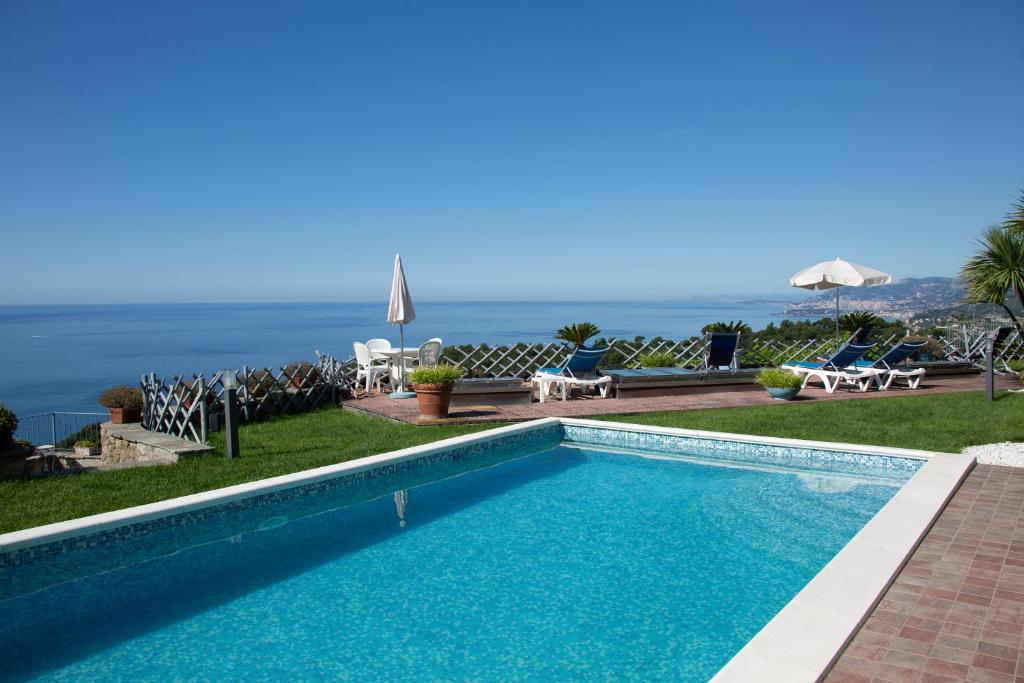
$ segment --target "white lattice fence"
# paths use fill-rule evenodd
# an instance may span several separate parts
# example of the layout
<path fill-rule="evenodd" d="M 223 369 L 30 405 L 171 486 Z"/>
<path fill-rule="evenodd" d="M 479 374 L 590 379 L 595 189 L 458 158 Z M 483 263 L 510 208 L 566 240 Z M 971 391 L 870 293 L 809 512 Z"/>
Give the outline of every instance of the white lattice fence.
<path fill-rule="evenodd" d="M 947 335 L 936 338 L 948 356 L 963 357 L 969 356 L 971 350 L 977 348 L 980 342 L 992 332 L 992 328 L 984 325 L 976 324 L 963 323 L 948 326 L 949 331 Z M 1014 329 L 1005 340 L 995 355 L 997 361 L 1004 363 L 1024 359 L 1024 343 L 1018 331 Z"/>
<path fill-rule="evenodd" d="M 528 378 L 540 368 L 561 366 L 569 356 L 570 349 L 562 343 L 519 343 L 509 345 L 471 344 L 446 347 L 442 354 L 442 360 L 462 367 L 470 377 L 514 376 Z M 649 339 L 639 337 L 632 339 L 598 339 L 598 345 L 611 345 L 611 350 L 602 364 L 603 368 L 637 366 L 642 355 L 661 352 L 673 354 L 679 367 L 698 368 L 706 355 L 709 340 L 705 337 L 694 337 L 678 340 L 656 337 Z M 827 357 L 836 351 L 837 342 L 834 337 L 785 341 L 745 337 L 739 350 L 740 362 L 746 366 L 776 366 L 788 360 Z M 356 372 L 355 358 L 341 360 L 324 354 L 319 357 L 321 366 L 330 368 L 329 374 L 336 388 L 352 391 Z M 999 358 L 1006 361 L 1024 358 L 1024 343 L 1014 331 L 1000 350 Z M 877 358 L 899 341 L 900 335 L 894 334 L 876 341 L 876 346 L 867 357 Z M 958 349 L 958 344 L 943 337 L 936 338 L 948 355 Z"/>
<path fill-rule="evenodd" d="M 239 414 L 244 421 L 253 421 L 276 415 L 301 412 L 315 408 L 328 401 L 335 402 L 354 378 L 354 365 L 349 378 L 347 364 L 327 355 L 321 355 L 316 363 L 294 363 L 276 370 L 243 368 L 233 373 Z M 147 430 L 167 433 L 201 443 L 207 443 L 211 420 L 217 420 L 223 414 L 225 393 L 225 373 L 232 374 L 231 370 L 215 372 L 209 379 L 203 374 L 194 374 L 190 380 L 176 375 L 166 379 L 151 373 L 141 378 L 143 396 L 143 425 Z"/>

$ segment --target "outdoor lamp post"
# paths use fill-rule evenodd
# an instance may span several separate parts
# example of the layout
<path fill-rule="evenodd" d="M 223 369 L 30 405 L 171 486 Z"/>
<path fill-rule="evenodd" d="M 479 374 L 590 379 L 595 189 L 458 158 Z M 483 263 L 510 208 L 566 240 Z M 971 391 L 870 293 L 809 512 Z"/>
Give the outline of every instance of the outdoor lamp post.
<path fill-rule="evenodd" d="M 229 459 L 235 459 L 238 455 L 239 447 L 237 391 L 239 387 L 235 370 L 222 370 L 222 381 L 224 389 L 223 403 L 224 407 L 226 438 L 226 454 Z"/>

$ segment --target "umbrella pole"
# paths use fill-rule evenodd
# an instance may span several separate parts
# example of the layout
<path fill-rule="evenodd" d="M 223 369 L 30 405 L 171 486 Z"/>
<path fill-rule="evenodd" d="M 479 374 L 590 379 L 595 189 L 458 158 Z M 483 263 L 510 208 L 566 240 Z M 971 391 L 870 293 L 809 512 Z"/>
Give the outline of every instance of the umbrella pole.
<path fill-rule="evenodd" d="M 836 337 L 837 351 L 840 339 L 839 319 L 840 313 L 839 299 L 840 295 L 840 287 L 836 286 L 836 312 L 835 333 Z"/>
<path fill-rule="evenodd" d="M 400 324 L 400 355 L 399 359 L 400 365 L 400 379 L 399 392 L 405 392 L 404 377 L 405 358 L 404 355 L 404 325 Z"/>

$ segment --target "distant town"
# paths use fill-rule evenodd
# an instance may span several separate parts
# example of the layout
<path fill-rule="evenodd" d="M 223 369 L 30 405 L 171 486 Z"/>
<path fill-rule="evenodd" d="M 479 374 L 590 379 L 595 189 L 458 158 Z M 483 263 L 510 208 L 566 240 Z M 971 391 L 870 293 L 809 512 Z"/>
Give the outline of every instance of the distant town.
<path fill-rule="evenodd" d="M 967 289 L 960 279 L 945 277 L 927 277 L 923 278 L 907 278 L 891 285 L 868 288 L 843 287 L 841 291 L 840 305 L 843 311 L 862 310 L 871 312 L 888 319 L 912 322 L 916 325 L 923 326 L 952 317 L 972 317 L 1001 318 L 1006 315 L 1000 307 L 988 304 L 978 305 L 965 304 Z M 835 292 L 827 291 L 800 302 L 787 305 L 783 314 L 786 318 L 809 318 L 834 315 L 835 306 Z"/>

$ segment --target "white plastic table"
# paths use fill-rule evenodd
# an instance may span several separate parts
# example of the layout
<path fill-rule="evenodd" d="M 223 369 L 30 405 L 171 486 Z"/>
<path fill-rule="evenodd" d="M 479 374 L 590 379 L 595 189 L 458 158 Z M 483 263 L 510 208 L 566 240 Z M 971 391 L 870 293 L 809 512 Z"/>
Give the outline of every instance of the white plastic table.
<path fill-rule="evenodd" d="M 401 360 L 403 356 L 403 351 L 398 348 L 393 348 L 389 350 L 375 350 L 371 352 L 371 359 L 386 359 L 391 369 L 392 386 L 398 386 L 398 382 L 400 378 Z M 404 348 L 404 357 L 406 361 L 418 359 L 418 348 Z"/>

